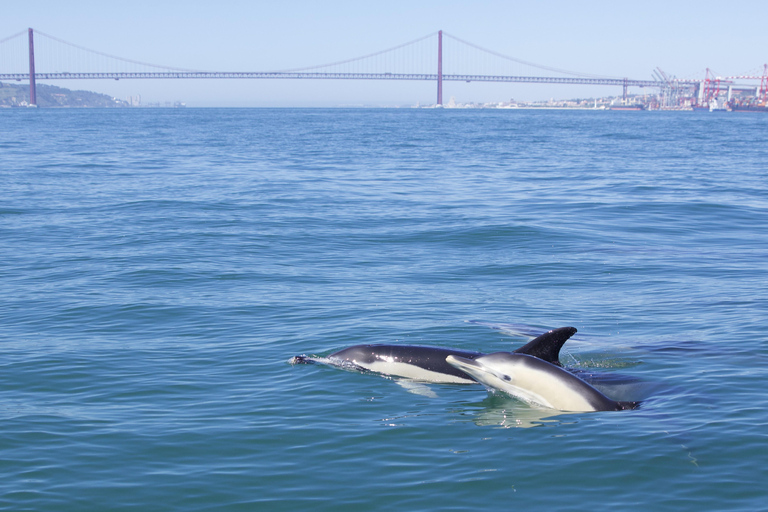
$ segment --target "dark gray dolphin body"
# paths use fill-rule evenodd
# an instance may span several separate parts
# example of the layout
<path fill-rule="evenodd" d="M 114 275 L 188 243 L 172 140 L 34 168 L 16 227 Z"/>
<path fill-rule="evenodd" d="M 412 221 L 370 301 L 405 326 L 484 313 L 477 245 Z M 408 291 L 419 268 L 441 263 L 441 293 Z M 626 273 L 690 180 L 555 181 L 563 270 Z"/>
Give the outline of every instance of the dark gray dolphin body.
<path fill-rule="evenodd" d="M 577 412 L 633 409 L 638 406 L 638 402 L 613 401 L 586 382 L 560 367 L 538 358 L 520 353 L 499 352 L 480 356 L 470 359 L 455 355 L 447 355 L 447 363 L 471 375 L 474 379 L 490 388 L 502 391 L 528 402 L 557 410 Z"/>
<path fill-rule="evenodd" d="M 451 365 L 445 360 L 452 355 L 468 360 L 473 360 L 485 354 L 478 352 L 423 346 L 375 344 L 377 345 L 358 345 L 346 348 L 332 354 L 322 361 L 318 359 L 305 356 L 292 357 L 291 363 L 304 363 L 323 362 L 400 377 L 439 383 L 475 383 L 474 379 L 464 371 Z M 577 330 L 572 327 L 562 327 L 543 334 L 522 347 L 518 348 L 514 353 L 528 355 L 545 361 L 552 365 L 560 366 L 559 354 L 563 345 Z"/>

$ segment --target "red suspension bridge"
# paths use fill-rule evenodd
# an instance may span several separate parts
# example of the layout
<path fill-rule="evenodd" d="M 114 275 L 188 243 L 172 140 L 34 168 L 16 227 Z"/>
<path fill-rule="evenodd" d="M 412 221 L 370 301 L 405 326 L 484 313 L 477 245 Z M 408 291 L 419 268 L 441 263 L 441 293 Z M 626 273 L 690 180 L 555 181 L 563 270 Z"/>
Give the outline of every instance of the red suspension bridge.
<path fill-rule="evenodd" d="M 284 79 L 409 80 L 436 82 L 437 87 L 437 105 L 443 105 L 443 81 L 597 85 L 622 87 L 625 99 L 628 87 L 649 87 L 661 89 L 662 96 L 674 97 L 681 89 L 690 91 L 701 101 L 708 101 L 702 94 L 710 94 L 712 79 L 708 73 L 704 80 L 680 80 L 669 77 L 658 69 L 653 80 L 645 80 L 593 75 L 544 66 L 494 52 L 440 31 L 389 49 L 355 58 L 307 68 L 270 71 L 206 71 L 174 68 L 136 61 L 85 48 L 30 28 L 0 40 L 0 80 L 30 80 L 30 104 L 36 105 L 36 80 L 112 79 Z M 717 84 L 731 84 L 731 79 L 762 80 L 760 90 L 764 94 L 766 75 L 760 76 L 746 76 L 717 78 Z"/>

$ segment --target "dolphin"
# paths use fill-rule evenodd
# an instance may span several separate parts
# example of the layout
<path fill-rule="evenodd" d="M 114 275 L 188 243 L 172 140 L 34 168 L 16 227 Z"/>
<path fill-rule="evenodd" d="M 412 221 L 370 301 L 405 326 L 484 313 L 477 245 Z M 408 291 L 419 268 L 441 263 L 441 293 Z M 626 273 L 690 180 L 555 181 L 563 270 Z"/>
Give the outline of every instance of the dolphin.
<path fill-rule="evenodd" d="M 447 356 L 455 356 L 467 360 L 473 360 L 486 354 L 480 352 L 425 346 L 374 344 L 352 346 L 336 352 L 325 358 L 314 358 L 306 356 L 296 356 L 289 361 L 293 364 L 321 362 L 354 369 L 371 371 L 387 375 L 437 383 L 474 384 L 476 380 L 464 371 L 446 362 Z M 560 366 L 559 354 L 563 344 L 578 330 L 573 327 L 562 327 L 547 332 L 514 351 L 515 354 L 523 354 L 546 361 L 550 365 Z"/>
<path fill-rule="evenodd" d="M 470 375 L 479 382 L 490 388 L 499 390 L 530 403 L 561 411 L 582 412 L 633 409 L 639 406 L 639 402 L 614 401 L 580 378 L 558 366 L 544 360 L 522 353 L 497 352 L 472 358 L 466 358 L 459 355 L 447 355 L 446 363 Z"/>

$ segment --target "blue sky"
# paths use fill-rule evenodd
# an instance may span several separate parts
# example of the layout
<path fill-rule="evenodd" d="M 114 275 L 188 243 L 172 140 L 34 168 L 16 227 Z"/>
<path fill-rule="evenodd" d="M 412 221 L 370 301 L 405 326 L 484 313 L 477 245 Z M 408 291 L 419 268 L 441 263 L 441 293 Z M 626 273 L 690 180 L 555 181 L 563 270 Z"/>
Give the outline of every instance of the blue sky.
<path fill-rule="evenodd" d="M 532 2 L 466 0 L 391 0 L 376 2 L 336 0 L 315 1 L 285 0 L 265 2 L 228 0 L 173 2 L 133 0 L 123 2 L 39 0 L 35 2 L 4 2 L 0 19 L 0 39 L 30 27 L 78 45 L 135 60 L 191 69 L 246 71 L 296 68 L 346 59 L 382 50 L 440 30 L 500 53 L 547 66 L 601 75 L 649 78 L 656 66 L 679 77 L 701 77 L 708 66 L 724 76 L 758 71 L 768 59 L 768 34 L 763 26 L 768 7 L 761 1 L 722 2 L 664 1 L 627 2 L 547 0 Z M 135 80 L 54 82 L 64 87 L 94 90 L 119 97 L 141 94 L 143 101 L 185 101 L 191 106 L 278 106 L 405 105 L 435 102 L 435 85 L 431 82 L 208 80 L 140 81 Z M 444 98 L 455 96 L 457 101 L 482 101 L 527 100 L 617 94 L 621 91 L 605 87 L 446 83 Z"/>

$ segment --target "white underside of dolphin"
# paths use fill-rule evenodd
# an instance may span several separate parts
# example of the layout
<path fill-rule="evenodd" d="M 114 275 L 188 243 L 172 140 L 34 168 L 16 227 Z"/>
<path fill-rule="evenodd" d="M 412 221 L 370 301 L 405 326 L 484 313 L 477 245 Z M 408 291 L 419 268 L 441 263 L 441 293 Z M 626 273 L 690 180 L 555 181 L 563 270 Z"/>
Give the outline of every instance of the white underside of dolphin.
<path fill-rule="evenodd" d="M 430 370 L 410 363 L 396 361 L 391 358 L 385 358 L 387 359 L 375 361 L 364 366 L 367 370 L 387 375 L 395 376 L 414 380 L 435 383 L 444 383 L 461 384 L 472 383 L 471 379 L 447 374 L 442 372 Z"/>

